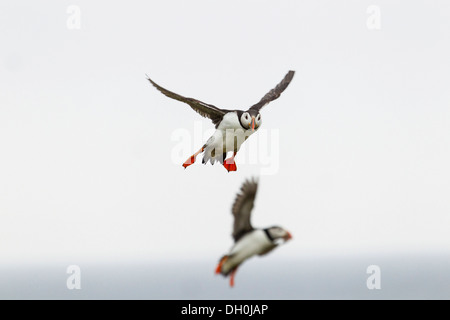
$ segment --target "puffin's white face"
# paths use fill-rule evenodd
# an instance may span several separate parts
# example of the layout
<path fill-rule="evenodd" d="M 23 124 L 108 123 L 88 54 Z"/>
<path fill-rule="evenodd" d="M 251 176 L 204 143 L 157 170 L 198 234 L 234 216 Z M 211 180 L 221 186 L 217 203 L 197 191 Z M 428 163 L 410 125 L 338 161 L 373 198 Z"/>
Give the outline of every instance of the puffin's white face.
<path fill-rule="evenodd" d="M 285 240 L 286 241 L 290 240 L 292 237 L 292 235 L 286 230 L 280 227 L 272 227 L 268 229 L 268 231 L 270 235 L 274 240 L 281 239 Z"/>
<path fill-rule="evenodd" d="M 250 113 L 248 112 L 244 112 L 241 117 L 241 122 L 245 129 L 250 129 L 253 131 L 257 130 L 261 124 L 262 123 L 261 119 L 261 115 L 259 113 L 255 116 L 250 115 Z"/>
<path fill-rule="evenodd" d="M 258 114 L 255 119 L 255 130 L 260 127 L 261 123 L 262 123 L 261 116 L 259 113 Z"/>

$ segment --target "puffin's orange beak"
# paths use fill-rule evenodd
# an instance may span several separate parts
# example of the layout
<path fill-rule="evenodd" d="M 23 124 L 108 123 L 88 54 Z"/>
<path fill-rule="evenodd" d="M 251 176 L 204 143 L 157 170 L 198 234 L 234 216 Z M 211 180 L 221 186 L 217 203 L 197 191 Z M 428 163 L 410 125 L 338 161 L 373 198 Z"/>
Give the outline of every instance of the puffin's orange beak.
<path fill-rule="evenodd" d="M 252 116 L 251 127 L 253 132 L 255 129 L 255 118 L 256 117 Z"/>
<path fill-rule="evenodd" d="M 292 237 L 291 233 L 287 232 L 287 234 L 285 238 L 286 241 L 292 239 Z"/>

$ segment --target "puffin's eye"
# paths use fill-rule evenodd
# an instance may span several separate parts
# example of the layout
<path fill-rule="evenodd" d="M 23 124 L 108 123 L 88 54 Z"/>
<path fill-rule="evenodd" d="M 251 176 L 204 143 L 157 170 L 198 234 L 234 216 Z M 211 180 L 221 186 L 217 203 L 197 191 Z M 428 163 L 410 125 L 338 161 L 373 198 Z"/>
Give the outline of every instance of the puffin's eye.
<path fill-rule="evenodd" d="M 245 114 L 245 118 L 247 121 L 249 117 L 248 114 Z"/>

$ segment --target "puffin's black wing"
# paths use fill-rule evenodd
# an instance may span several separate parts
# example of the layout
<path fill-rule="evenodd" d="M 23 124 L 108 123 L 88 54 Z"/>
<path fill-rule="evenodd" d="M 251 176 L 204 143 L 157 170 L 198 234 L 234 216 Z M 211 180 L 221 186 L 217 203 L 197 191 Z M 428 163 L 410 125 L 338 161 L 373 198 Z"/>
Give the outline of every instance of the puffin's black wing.
<path fill-rule="evenodd" d="M 204 117 L 210 118 L 216 127 L 217 127 L 223 117 L 223 115 L 227 113 L 227 111 L 218 108 L 214 106 L 192 98 L 188 98 L 177 94 L 166 89 L 160 86 L 152 80 L 147 76 L 148 79 L 152 85 L 165 95 L 170 98 L 187 103 L 191 106 L 191 108 Z"/>
<path fill-rule="evenodd" d="M 293 78 L 295 71 L 289 71 L 285 76 L 283 80 L 273 89 L 268 92 L 259 102 L 251 107 L 249 108 L 251 109 L 259 111 L 260 109 L 270 102 L 278 98 L 281 94 L 287 87 Z"/>
<path fill-rule="evenodd" d="M 256 180 L 246 180 L 241 188 L 241 192 L 237 194 L 235 201 L 232 208 L 232 212 L 234 217 L 234 226 L 232 235 L 236 243 L 244 234 L 253 230 L 250 220 L 258 185 Z"/>

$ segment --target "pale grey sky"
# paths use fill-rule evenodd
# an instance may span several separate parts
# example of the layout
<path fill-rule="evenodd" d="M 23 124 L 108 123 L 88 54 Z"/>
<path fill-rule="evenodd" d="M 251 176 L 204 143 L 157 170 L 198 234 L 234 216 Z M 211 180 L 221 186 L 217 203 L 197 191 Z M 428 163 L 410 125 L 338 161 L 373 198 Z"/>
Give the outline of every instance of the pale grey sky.
<path fill-rule="evenodd" d="M 292 232 L 295 239 L 269 257 L 273 261 L 310 254 L 386 252 L 448 252 L 450 248 L 450 165 L 450 59 L 450 3 L 446 1 L 306 1 L 230 1 L 226 4 L 206 1 L 134 1 L 118 4 L 102 1 L 81 1 L 1 2 L 0 7 L 0 230 L 0 260 L 12 263 L 40 263 L 44 261 L 128 261 L 188 259 L 210 260 L 212 267 L 231 245 L 231 204 L 243 180 L 254 175 L 261 179 L 253 218 L 254 226 L 282 225 Z M 165 97 L 146 82 L 145 73 L 167 89 L 225 108 L 245 108 L 255 103 L 291 69 L 297 71 L 293 81 L 281 97 L 262 110 L 263 126 L 236 158 L 238 172 L 228 173 L 219 166 L 204 166 L 199 162 L 184 171 L 180 162 L 173 160 L 174 132 L 194 133 L 196 129 L 209 130 L 214 126 L 183 104 Z M 263 174 L 264 164 L 247 161 L 274 134 L 280 138 L 270 144 L 278 169 L 272 174 Z M 366 24 L 370 4 L 380 6 L 381 30 L 369 30 Z M 80 29 L 70 30 L 67 26 L 69 5 L 80 8 Z M 193 142 L 190 149 L 181 153 L 185 159 L 202 145 Z"/>

